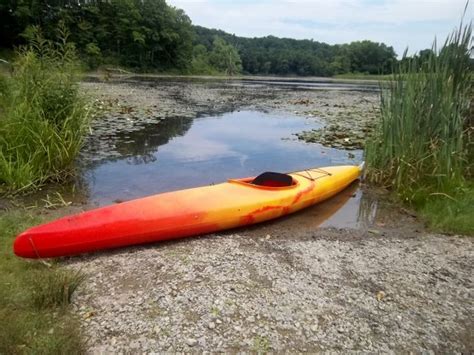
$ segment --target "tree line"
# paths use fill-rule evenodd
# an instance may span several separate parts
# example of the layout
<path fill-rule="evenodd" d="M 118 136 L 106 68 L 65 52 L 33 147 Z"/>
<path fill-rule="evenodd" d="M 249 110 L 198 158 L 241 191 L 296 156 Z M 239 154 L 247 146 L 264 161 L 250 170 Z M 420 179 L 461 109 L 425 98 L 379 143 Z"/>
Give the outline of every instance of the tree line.
<path fill-rule="evenodd" d="M 249 38 L 241 37 L 218 30 L 194 26 L 183 10 L 168 5 L 165 0 L 2 0 L 0 7 L 0 47 L 11 48 L 26 42 L 33 28 L 40 28 L 45 38 L 54 38 L 58 23 L 66 24 L 71 34 L 71 40 L 75 45 L 83 61 L 92 69 L 102 65 L 118 65 L 142 71 L 174 71 L 187 74 L 214 74 L 223 73 L 231 75 L 242 73 L 257 75 L 306 75 L 329 76 L 346 73 L 388 74 L 396 60 L 396 54 L 391 46 L 366 40 L 339 45 L 333 45 L 311 40 L 299 40 L 270 36 L 259 38 Z"/>

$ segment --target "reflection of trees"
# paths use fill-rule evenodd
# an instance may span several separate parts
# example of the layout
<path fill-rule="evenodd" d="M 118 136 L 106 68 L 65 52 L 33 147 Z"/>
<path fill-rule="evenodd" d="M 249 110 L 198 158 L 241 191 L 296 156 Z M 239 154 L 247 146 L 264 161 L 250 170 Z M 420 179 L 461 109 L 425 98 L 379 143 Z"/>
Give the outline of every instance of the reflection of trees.
<path fill-rule="evenodd" d="M 86 158 L 83 162 L 89 169 L 101 164 L 105 161 L 113 161 L 128 158 L 127 162 L 134 164 L 150 163 L 156 160 L 155 154 L 159 146 L 167 144 L 172 138 L 185 135 L 192 125 L 193 118 L 172 118 L 154 123 L 148 123 L 143 125 L 132 130 L 120 131 L 114 135 L 105 133 L 94 137 L 88 140 L 87 145 L 88 154 L 85 154 Z M 100 156 L 100 152 L 108 149 L 112 149 L 113 146 L 114 157 L 108 157 L 94 161 L 89 161 L 86 156 L 96 153 Z M 102 144 L 105 140 L 108 144 Z"/>
<path fill-rule="evenodd" d="M 136 164 L 152 162 L 156 160 L 154 154 L 159 146 L 167 144 L 172 138 L 184 135 L 192 126 L 193 118 L 175 118 L 161 121 L 157 123 L 147 124 L 138 130 L 129 132 L 119 132 L 116 137 L 115 149 L 123 157 L 134 157 L 130 162 Z"/>

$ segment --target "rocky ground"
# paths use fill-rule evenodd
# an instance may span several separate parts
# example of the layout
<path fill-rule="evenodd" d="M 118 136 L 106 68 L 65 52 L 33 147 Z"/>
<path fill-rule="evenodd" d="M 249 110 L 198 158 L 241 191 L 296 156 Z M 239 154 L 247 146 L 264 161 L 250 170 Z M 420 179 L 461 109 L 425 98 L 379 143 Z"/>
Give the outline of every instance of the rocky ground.
<path fill-rule="evenodd" d="M 294 216 L 250 228 L 178 241 L 69 258 L 62 262 L 69 268 L 81 270 L 88 278 L 74 296 L 73 306 L 82 321 L 89 353 L 107 353 L 253 351 L 287 351 L 314 352 L 318 351 L 447 352 L 474 352 L 473 322 L 474 300 L 473 239 L 468 237 L 438 235 L 428 232 L 408 211 L 402 211 L 381 199 L 374 219 L 357 229 L 320 228 L 309 222 L 316 210 L 308 210 Z M 84 89 L 99 97 L 97 104 L 104 107 L 104 119 L 94 122 L 91 139 L 109 149 L 117 131 L 141 126 L 144 119 L 150 122 L 186 115 L 193 117 L 206 113 L 246 108 L 302 114 L 330 125 L 363 131 L 371 123 L 366 114 L 376 114 L 377 93 L 359 91 L 297 90 L 254 83 L 250 85 L 234 82 L 149 81 L 145 86 L 122 79 L 112 82 L 89 82 L 83 84 Z M 354 137 L 340 134 L 336 144 L 350 143 L 344 139 Z"/>
<path fill-rule="evenodd" d="M 91 353 L 117 352 L 246 351 L 298 351 L 302 352 L 354 350 L 392 352 L 456 352 L 471 353 L 474 349 L 473 328 L 473 239 L 427 233 L 410 215 L 380 210 L 379 215 L 370 228 L 355 230 L 327 228 L 321 229 L 302 228 L 286 220 L 222 234 L 73 258 L 66 261 L 68 267 L 82 270 L 87 276 L 87 280 L 76 295 L 73 306 L 81 318 Z"/>

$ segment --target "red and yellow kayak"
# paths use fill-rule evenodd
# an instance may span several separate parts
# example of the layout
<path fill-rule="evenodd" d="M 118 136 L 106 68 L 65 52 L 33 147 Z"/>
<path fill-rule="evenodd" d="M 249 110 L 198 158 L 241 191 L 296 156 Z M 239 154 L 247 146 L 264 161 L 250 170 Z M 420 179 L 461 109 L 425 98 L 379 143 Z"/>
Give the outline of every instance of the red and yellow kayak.
<path fill-rule="evenodd" d="M 256 178 L 233 179 L 220 184 L 164 193 L 92 210 L 74 215 L 64 217 L 54 221 L 28 229 L 17 237 L 14 243 L 14 251 L 17 256 L 28 258 L 45 258 L 65 256 L 145 243 L 149 243 L 202 234 L 254 224 L 289 214 L 327 199 L 341 191 L 359 177 L 362 170 L 362 166 L 335 166 L 305 170 L 287 174 L 265 173 Z"/>

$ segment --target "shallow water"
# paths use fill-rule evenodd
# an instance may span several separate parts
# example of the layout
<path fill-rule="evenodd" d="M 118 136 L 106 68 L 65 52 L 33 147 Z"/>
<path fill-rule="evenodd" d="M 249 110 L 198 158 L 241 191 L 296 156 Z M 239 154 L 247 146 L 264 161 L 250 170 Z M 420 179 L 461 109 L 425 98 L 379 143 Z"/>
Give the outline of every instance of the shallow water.
<path fill-rule="evenodd" d="M 289 172 L 308 168 L 342 164 L 359 164 L 362 159 L 362 151 L 346 151 L 303 142 L 295 138 L 294 133 L 318 127 L 316 121 L 299 116 L 251 111 L 237 111 L 197 118 L 179 118 L 169 119 L 153 124 L 148 124 L 137 130 L 117 133 L 113 150 L 119 154 L 113 158 L 86 159 L 81 162 L 82 172 L 78 181 L 82 198 L 86 197 L 87 205 L 100 206 L 120 202 L 153 194 L 223 182 L 230 178 L 237 178 L 257 175 L 264 171 Z M 357 182 L 331 199 L 293 215 L 267 224 L 263 228 L 281 228 L 301 231 L 319 227 L 359 228 L 369 226 L 375 217 L 376 203 L 363 194 Z"/>
<path fill-rule="evenodd" d="M 121 133 L 116 139 L 115 150 L 120 153 L 119 157 L 91 162 L 83 162 L 84 166 L 82 180 L 88 193 L 90 202 L 96 205 L 103 205 L 162 192 L 223 182 L 227 179 L 257 175 L 264 171 L 273 171 L 288 172 L 313 167 L 341 164 L 353 164 L 361 161 L 362 151 L 351 152 L 355 155 L 351 159 L 347 151 L 324 147 L 318 144 L 309 144 L 296 140 L 293 134 L 305 129 L 317 128 L 317 123 L 304 117 L 251 111 L 240 111 L 192 119 L 170 119 L 154 124 L 150 124 L 137 131 Z"/>
<path fill-rule="evenodd" d="M 141 75 L 141 76 L 130 75 L 132 76 L 125 76 L 115 80 L 115 82 L 137 84 L 144 84 L 164 86 L 179 82 L 184 83 L 195 83 L 219 85 L 230 86 L 264 87 L 273 86 L 294 90 L 338 90 L 376 92 L 380 90 L 380 86 L 378 82 L 361 81 L 353 80 L 333 80 L 321 78 L 303 79 L 299 80 L 294 78 L 289 79 L 277 78 L 260 79 L 256 80 L 243 78 L 244 79 L 229 79 L 211 80 L 202 78 L 184 77 L 179 78 L 177 77 L 170 78 L 166 77 Z M 100 81 L 99 77 L 90 76 L 85 79 L 91 82 Z"/>

